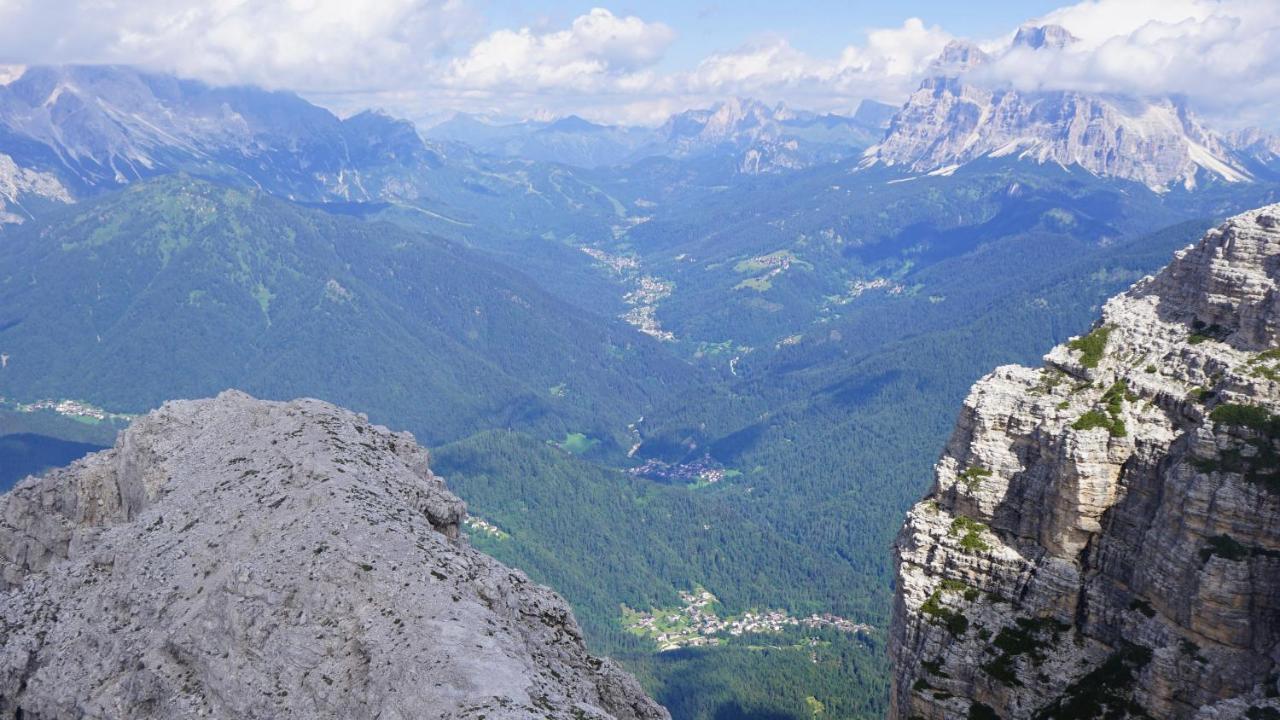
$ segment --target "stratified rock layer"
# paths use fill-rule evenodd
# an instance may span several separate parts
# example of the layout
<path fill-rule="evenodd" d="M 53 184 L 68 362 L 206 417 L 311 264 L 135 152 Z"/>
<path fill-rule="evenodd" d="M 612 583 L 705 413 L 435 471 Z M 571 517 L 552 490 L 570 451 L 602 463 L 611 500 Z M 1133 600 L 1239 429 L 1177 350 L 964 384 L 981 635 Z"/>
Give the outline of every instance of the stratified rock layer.
<path fill-rule="evenodd" d="M 29 479 L 0 499 L 0 716 L 29 718 L 131 717 L 630 718 L 667 718 L 630 677 L 610 662 L 588 656 L 574 618 L 561 598 L 457 540 L 464 507 L 427 468 L 427 455 L 408 434 L 391 433 L 359 416 L 318 401 L 264 402 L 231 391 L 211 400 L 172 402 L 131 425 L 112 448 L 40 479 Z"/>
<path fill-rule="evenodd" d="M 1277 717 L 1280 637 L 1280 384 L 1280 204 L 1237 216 L 1179 255 L 1165 270 L 1108 302 L 1093 333 L 1051 351 L 1043 368 L 1001 367 L 974 386 L 939 463 L 931 495 L 912 509 L 897 541 L 897 592 L 890 644 L 894 667 L 891 716 L 898 718 Z"/>

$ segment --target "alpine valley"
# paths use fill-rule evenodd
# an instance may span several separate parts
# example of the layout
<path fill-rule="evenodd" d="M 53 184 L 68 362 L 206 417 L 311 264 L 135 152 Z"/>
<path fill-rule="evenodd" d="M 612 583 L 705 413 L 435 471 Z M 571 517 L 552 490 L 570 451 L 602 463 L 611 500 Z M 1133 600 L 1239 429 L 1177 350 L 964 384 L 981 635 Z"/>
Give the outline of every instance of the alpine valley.
<path fill-rule="evenodd" d="M 1089 700 L 1124 717 L 1193 717 L 1191 707 L 1217 702 L 1222 718 L 1275 690 L 1274 637 L 1246 644 L 1238 626 L 1274 611 L 1276 528 L 1243 522 L 1248 509 L 1275 503 L 1265 460 L 1274 462 L 1275 207 L 1231 221 L 1155 278 L 1143 280 L 1228 217 L 1280 201 L 1280 140 L 1259 129 L 1218 131 L 1179 98 L 1009 88 L 985 82 L 984 69 L 1001 58 L 1056 51 L 1077 41 L 1063 27 L 1023 27 L 1004 48 L 950 43 L 902 106 L 865 101 L 841 115 L 734 97 L 645 128 L 600 124 L 577 117 L 509 122 L 464 113 L 427 128 L 373 110 L 341 117 L 290 92 L 213 85 L 124 66 L 30 66 L 0 84 L 0 489 L 98 450 L 111 449 L 22 485 L 0 501 L 1 584 L 40 628 L 4 636 L 0 670 L 52 718 L 65 710 L 13 648 L 53 637 L 73 654 L 96 642 L 105 609 L 41 615 L 102 567 L 79 543 L 98 535 L 121 558 L 151 529 L 205 562 L 215 522 L 261 563 L 245 570 L 233 593 L 313 593 L 358 605 L 360 598 L 311 554 L 365 552 L 350 538 L 320 537 L 320 523 L 374 539 L 393 521 L 423 540 L 416 550 L 450 577 L 428 606 L 499 628 L 482 642 L 534 714 L 544 701 L 583 709 L 550 717 L 662 717 L 658 702 L 677 720 L 921 717 L 1068 717 L 1096 673 L 1125 674 L 1123 693 Z M 146 635 L 131 627 L 112 654 L 125 671 L 45 663 L 46 682 L 72 681 L 81 704 L 143 702 L 156 717 L 211 707 L 271 712 L 180 689 L 181 652 L 142 673 Z M 308 712 L 395 672 L 373 665 L 261 682 L 275 712 Z M 264 528 L 294 528 L 331 489 L 337 498 L 295 544 L 320 570 L 289 585 L 271 545 L 240 520 L 260 512 Z M 354 575 L 388 613 L 417 590 L 396 587 L 391 561 L 358 560 Z M 387 619 L 359 641 L 393 647 L 396 664 L 420 649 Z M 511 717 L 521 711 L 415 686 L 424 697 Z M 203 581 L 184 579 L 175 601 L 148 579 L 147 596 L 196 608 Z M 108 475 L 137 495 L 112 505 L 98 496 Z M 131 603 L 119 560 L 103 592 Z M 1231 507 L 1200 495 L 1191 477 L 1212 479 Z M 252 633 L 236 629 L 226 651 L 251 655 Z M 473 683 L 476 668 L 441 654 L 448 671 Z M 1223 291 L 1240 275 L 1266 299 Z M 301 638 L 325 623 L 309 614 L 290 627 Z M 1170 519 L 1178 503 L 1195 509 L 1195 524 Z M 39 524 L 42 506 L 66 527 Z M 393 692 L 369 695 L 395 709 Z"/>

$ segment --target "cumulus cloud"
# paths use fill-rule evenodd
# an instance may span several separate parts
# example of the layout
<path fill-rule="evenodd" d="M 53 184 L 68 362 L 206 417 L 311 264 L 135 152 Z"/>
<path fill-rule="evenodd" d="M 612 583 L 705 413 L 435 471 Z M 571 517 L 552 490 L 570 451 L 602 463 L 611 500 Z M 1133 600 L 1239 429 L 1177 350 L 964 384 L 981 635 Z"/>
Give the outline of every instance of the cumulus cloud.
<path fill-rule="evenodd" d="M 862 97 L 898 102 L 917 87 L 931 60 L 953 36 L 943 28 L 912 17 L 898 26 L 868 30 L 864 43 L 851 44 L 835 55 L 819 56 L 802 50 L 798 38 L 762 37 L 736 48 L 712 49 L 686 67 L 673 69 L 663 60 L 678 39 L 678 30 L 652 18 L 597 8 L 555 27 L 490 29 L 474 2 L 463 0 L 0 0 L 0 63 L 128 63 L 221 83 L 249 83 L 297 90 L 344 113 L 374 106 L 420 121 L 458 110 L 528 117 L 573 112 L 604 121 L 658 122 L 668 113 L 734 96 L 750 96 L 818 110 L 851 110 Z M 1083 0 L 1028 22 L 1062 24 L 1082 41 L 1062 50 L 1005 50 L 1012 36 L 973 39 L 998 56 L 975 80 L 1026 89 L 1073 89 L 1096 92 L 1186 96 L 1203 113 L 1275 124 L 1280 88 L 1280 4 L 1273 0 Z"/>
<path fill-rule="evenodd" d="M 782 37 L 767 37 L 729 51 L 710 54 L 691 70 L 664 78 L 657 86 L 669 97 L 689 97 L 694 105 L 729 96 L 748 96 L 768 100 L 784 100 L 802 108 L 823 111 L 851 111 L 861 99 L 897 101 L 914 89 L 928 63 L 951 39 L 951 35 L 938 26 L 927 26 L 918 18 L 909 18 L 900 27 L 874 29 L 868 33 L 867 44 L 846 46 L 839 55 L 825 58 L 804 53 Z"/>
<path fill-rule="evenodd" d="M 1097 46 L 1115 37 L 1128 35 L 1152 23 L 1178 23 L 1185 20 L 1204 21 L 1222 4 L 1214 0 L 1086 0 L 1059 8 L 1031 22 L 1030 24 L 1056 24 L 1067 28 L 1087 47 Z"/>
<path fill-rule="evenodd" d="M 876 29 L 868 33 L 867 47 L 848 46 L 841 55 L 840 64 L 842 71 L 854 70 L 858 72 L 896 78 L 914 78 L 920 74 L 953 36 L 937 26 L 926 27 L 924 21 L 918 18 L 910 18 L 899 28 Z"/>
<path fill-rule="evenodd" d="M 1162 0 L 1153 3 L 1140 0 L 1089 0 L 1051 12 L 1038 22 L 1061 24 L 1081 41 L 1061 49 L 1012 49 L 975 74 L 974 79 L 983 82 L 1005 84 L 1021 90 L 1073 90 L 1148 96 L 1180 95 L 1205 114 L 1242 121 L 1273 124 L 1280 93 L 1280 6 L 1269 0 Z"/>
<path fill-rule="evenodd" d="M 861 97 L 895 99 L 911 89 L 919 72 L 950 36 L 914 17 L 899 27 L 872 30 L 863 46 L 850 45 L 837 57 L 812 57 L 779 37 L 708 55 L 691 69 L 663 72 L 655 69 L 677 37 L 677 31 L 664 23 L 597 7 L 558 28 L 483 30 L 484 18 L 466 0 L 207 0 L 203 2 L 167 0 L 0 0 L 0 63 L 126 63 L 220 83 L 247 83 L 298 90 L 346 113 L 374 104 L 419 120 L 454 109 L 525 116 L 579 112 L 599 120 L 658 122 L 664 114 L 734 95 L 753 95 L 827 109 L 850 109 Z"/>
<path fill-rule="evenodd" d="M 63 0 L 0 0 L 0 61 L 12 63 L 116 63 L 137 65 L 223 83 L 239 82 L 304 90 L 401 86 L 428 69 L 437 57 L 449 53 L 453 45 L 474 36 L 484 20 L 460 0 L 380 0 L 359 3 L 348 0 L 205 0 L 201 2 L 174 2 L 170 0 L 89 1 Z"/>
<path fill-rule="evenodd" d="M 803 99 L 824 106 L 817 109 L 845 108 L 854 99 L 868 97 L 896 100 L 914 88 L 922 71 L 952 37 L 938 26 L 927 27 L 919 18 L 909 18 L 901 27 L 872 30 L 865 46 L 848 45 L 836 58 L 813 57 L 794 48 L 784 39 L 744 47 L 732 52 L 711 55 L 686 77 L 683 84 L 691 91 L 723 95 L 769 95 Z"/>
<path fill-rule="evenodd" d="M 849 45 L 836 57 L 817 57 L 794 48 L 785 38 L 768 38 L 727 51 L 711 53 L 689 70 L 660 72 L 655 68 L 677 36 L 667 25 L 596 8 L 572 21 L 567 28 L 539 31 L 528 28 L 498 30 L 478 40 L 468 51 L 448 62 L 430 92 L 438 107 L 529 117 L 561 113 L 567 108 L 596 120 L 656 125 L 674 112 L 707 105 L 733 95 L 785 101 L 810 109 L 850 111 L 862 97 L 896 100 L 913 89 L 926 65 L 952 36 L 914 17 L 899 27 L 871 30 L 864 46 Z"/>
<path fill-rule="evenodd" d="M 451 61 L 445 80 L 450 85 L 482 89 L 513 87 L 553 90 L 593 90 L 608 86 L 638 89 L 648 84 L 650 77 L 641 70 L 658 61 L 675 38 L 675 31 L 661 23 L 649 23 L 636 16 L 619 17 L 604 8 L 596 8 L 574 20 L 568 29 L 538 34 L 528 28 L 496 31 L 477 43 L 464 56 Z"/>

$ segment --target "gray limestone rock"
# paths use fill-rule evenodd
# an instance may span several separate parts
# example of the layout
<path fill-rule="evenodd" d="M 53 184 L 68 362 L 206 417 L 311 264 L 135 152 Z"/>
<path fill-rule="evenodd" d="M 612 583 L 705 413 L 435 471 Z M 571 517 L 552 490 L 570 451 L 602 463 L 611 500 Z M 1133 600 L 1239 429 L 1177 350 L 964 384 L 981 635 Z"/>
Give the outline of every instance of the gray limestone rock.
<path fill-rule="evenodd" d="M 1212 718 L 1265 717 L 1279 705 L 1280 657 L 1280 204 L 1236 216 L 1178 255 L 1167 268 L 1106 303 L 1101 320 L 1089 335 L 1053 349 L 1042 368 L 1002 367 L 974 385 L 935 472 L 931 495 L 912 509 L 897 541 L 897 592 L 889 643 L 893 662 L 892 718 L 1002 717 L 1011 718 L 1103 717 Z"/>
<path fill-rule="evenodd" d="M 658 719 L 669 717 L 616 664 L 589 656 L 571 611 L 560 597 L 466 545 L 457 534 L 466 508 L 427 467 L 427 453 L 406 433 L 395 433 L 321 401 L 265 402 L 229 391 L 211 400 L 172 402 L 133 423 L 111 448 L 41 478 L 28 479 L 0 499 L 0 716 L 29 718 L 130 717 L 325 718 L 587 718 Z"/>
<path fill-rule="evenodd" d="M 972 44 L 952 42 L 932 65 L 930 74 L 894 118 L 884 139 L 867 153 L 866 162 L 907 168 L 913 172 L 948 174 L 960 166 L 980 158 L 1016 157 L 1042 163 L 1078 166 L 1096 175 L 1129 179 L 1162 191 L 1176 182 L 1191 190 L 1204 178 L 1217 178 L 1230 182 L 1247 181 L 1252 177 L 1231 143 L 1203 126 L 1182 103 L 1169 99 L 1147 99 L 1056 90 L 1017 90 L 997 77 L 989 77 L 993 58 Z M 1013 44 L 1002 55 L 1006 64 L 1017 64 L 1017 54 L 1060 52 L 1075 41 L 1069 32 L 1058 26 L 1020 28 Z"/>

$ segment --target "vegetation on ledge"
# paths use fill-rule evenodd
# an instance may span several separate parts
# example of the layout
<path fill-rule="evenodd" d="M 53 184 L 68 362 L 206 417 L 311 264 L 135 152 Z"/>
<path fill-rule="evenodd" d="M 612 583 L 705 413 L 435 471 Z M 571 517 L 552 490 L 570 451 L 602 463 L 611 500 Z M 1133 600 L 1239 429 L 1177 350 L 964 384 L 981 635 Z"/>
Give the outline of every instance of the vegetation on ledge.
<path fill-rule="evenodd" d="M 1039 666 L 1045 659 L 1043 650 L 1059 640 L 1062 633 L 1071 627 L 1050 618 L 1017 618 L 1015 626 L 1002 628 L 993 640 L 993 648 L 999 651 L 999 655 L 981 666 L 983 671 L 993 678 L 1008 686 L 1020 686 L 1021 682 L 1017 678 L 1015 664 L 1016 657 L 1027 656 L 1034 666 Z"/>
<path fill-rule="evenodd" d="M 1280 417 L 1259 406 L 1234 403 L 1225 403 L 1213 408 L 1209 418 L 1215 423 L 1224 426 L 1242 428 L 1252 432 L 1253 436 L 1240 441 L 1249 448 L 1239 447 L 1221 450 L 1216 458 L 1192 460 L 1195 467 L 1202 472 L 1228 472 L 1241 474 L 1246 480 L 1260 485 L 1271 493 L 1280 494 L 1280 453 L 1276 448 L 1276 443 L 1280 438 Z"/>
<path fill-rule="evenodd" d="M 949 533 L 953 536 L 962 535 L 959 543 L 961 548 L 967 552 L 984 552 L 990 550 L 990 545 L 982 538 L 982 534 L 987 530 L 987 525 L 963 516 L 957 516 L 952 522 Z"/>
<path fill-rule="evenodd" d="M 1132 701 L 1132 693 L 1138 672 L 1149 663 L 1153 652 L 1148 648 L 1133 644 L 1128 644 L 1112 654 L 1102 665 L 1068 687 L 1064 694 L 1036 715 L 1036 720 L 1083 720 L 1108 717 L 1145 716 L 1145 712 Z"/>
<path fill-rule="evenodd" d="M 1128 393 L 1127 383 L 1122 379 L 1116 381 L 1102 396 L 1103 409 L 1090 409 L 1072 424 L 1072 428 L 1076 430 L 1088 430 L 1096 428 L 1105 428 L 1112 437 L 1123 437 L 1128 433 L 1122 417 L 1123 404 L 1126 399 L 1133 400 L 1133 396 Z"/>
<path fill-rule="evenodd" d="M 1080 363 L 1084 367 L 1090 369 L 1096 368 L 1104 354 L 1107 342 L 1112 329 L 1110 326 L 1104 325 L 1095 329 L 1088 334 L 1068 342 L 1068 348 L 1081 353 Z"/>
<path fill-rule="evenodd" d="M 982 478 L 989 477 L 993 474 L 991 471 L 980 466 L 971 466 L 957 476 L 958 478 L 971 493 L 980 487 Z"/>
<path fill-rule="evenodd" d="M 942 588 L 935 590 L 921 606 L 921 612 L 930 617 L 932 621 L 945 627 L 953 637 L 962 637 L 967 630 L 969 625 L 968 617 L 959 612 L 942 605 Z"/>
<path fill-rule="evenodd" d="M 1224 328 L 1217 323 L 1208 325 L 1201 321 L 1197 320 L 1192 324 L 1192 331 L 1188 336 L 1187 340 L 1189 344 L 1196 345 L 1209 340 L 1213 340 L 1220 341 L 1230 334 L 1230 330 Z"/>

